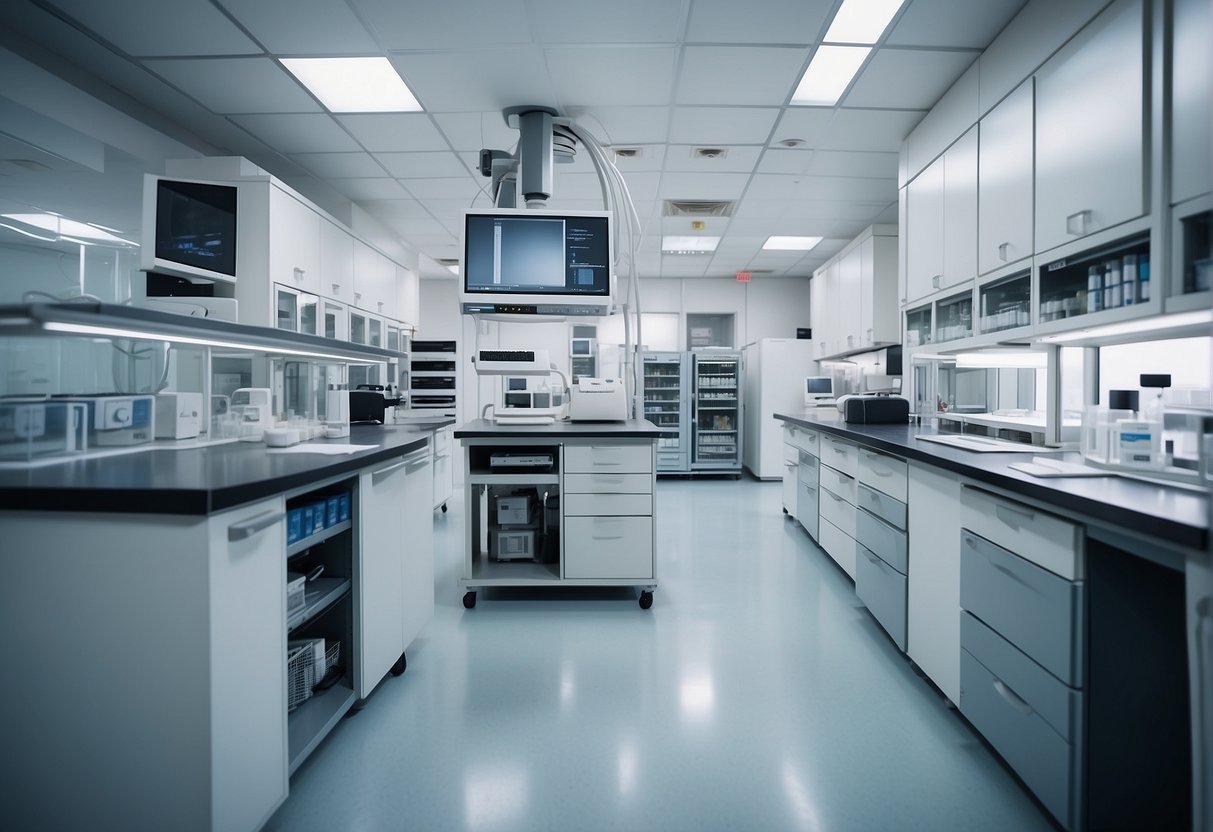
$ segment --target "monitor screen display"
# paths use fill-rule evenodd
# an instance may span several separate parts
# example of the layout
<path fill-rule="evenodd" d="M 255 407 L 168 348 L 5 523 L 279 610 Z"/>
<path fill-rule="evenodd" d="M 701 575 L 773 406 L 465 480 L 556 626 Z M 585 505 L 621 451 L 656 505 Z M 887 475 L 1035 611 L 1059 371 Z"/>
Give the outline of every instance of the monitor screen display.
<path fill-rule="evenodd" d="M 470 213 L 466 216 L 463 271 L 465 291 L 470 293 L 587 296 L 609 297 L 611 289 L 609 218 L 604 214 L 583 216 L 521 211 L 515 213 L 483 214 Z"/>
<path fill-rule="evenodd" d="M 157 183 L 155 229 L 155 258 L 234 277 L 236 273 L 237 188 L 233 186 L 161 180 Z"/>
<path fill-rule="evenodd" d="M 833 394 L 832 377 L 814 377 L 810 376 L 805 378 L 805 394 L 810 395 L 830 396 Z"/>

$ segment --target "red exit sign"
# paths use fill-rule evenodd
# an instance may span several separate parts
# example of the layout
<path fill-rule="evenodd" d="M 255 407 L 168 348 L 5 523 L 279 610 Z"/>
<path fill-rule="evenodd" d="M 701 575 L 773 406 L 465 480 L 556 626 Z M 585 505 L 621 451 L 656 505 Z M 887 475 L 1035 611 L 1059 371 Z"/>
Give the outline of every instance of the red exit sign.
<path fill-rule="evenodd" d="M 751 272 L 742 271 L 736 273 L 736 281 L 746 283 L 751 282 L 752 276 Z"/>

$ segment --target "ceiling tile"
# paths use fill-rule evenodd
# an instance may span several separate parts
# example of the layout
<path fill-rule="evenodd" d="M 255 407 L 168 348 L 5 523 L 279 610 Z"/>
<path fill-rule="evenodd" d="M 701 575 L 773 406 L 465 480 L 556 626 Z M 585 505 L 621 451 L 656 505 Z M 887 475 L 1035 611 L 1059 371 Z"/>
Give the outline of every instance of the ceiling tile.
<path fill-rule="evenodd" d="M 666 145 L 650 144 L 648 145 L 631 145 L 639 150 L 639 155 L 632 157 L 623 157 L 615 155 L 608 151 L 608 155 L 619 169 L 625 176 L 637 172 L 658 172 L 662 170 L 666 152 Z"/>
<path fill-rule="evenodd" d="M 373 152 L 429 151 L 450 149 L 444 138 L 426 114 L 412 114 L 359 114 L 338 116 L 339 120 L 366 150 Z"/>
<path fill-rule="evenodd" d="M 899 154 L 890 152 L 872 152 L 820 150 L 813 153 L 807 172 L 816 175 L 852 176 L 880 178 L 897 178 Z"/>
<path fill-rule="evenodd" d="M 661 262 L 661 277 L 700 277 L 704 275 L 710 264 L 711 257 L 707 255 L 662 255 Z"/>
<path fill-rule="evenodd" d="M 727 173 L 731 172 L 748 173 L 754 170 L 764 148 L 754 145 L 712 145 L 713 148 L 726 151 L 724 156 L 719 158 L 701 158 L 695 155 L 696 145 L 672 145 L 667 148 L 665 156 L 665 171 L 677 172 Z"/>
<path fill-rule="evenodd" d="M 402 183 L 414 197 L 425 202 L 428 198 L 449 199 L 456 199 L 465 198 L 469 201 L 480 192 L 480 186 L 469 174 L 462 177 L 442 178 L 419 178 L 402 180 Z"/>
<path fill-rule="evenodd" d="M 664 199 L 695 200 L 726 200 L 739 198 L 751 177 L 747 174 L 730 173 L 712 174 L 683 173 L 667 173 L 662 176 L 660 192 Z"/>
<path fill-rule="evenodd" d="M 434 218 L 441 220 L 462 220 L 464 213 L 471 207 L 469 199 L 435 198 L 426 198 L 423 205 Z M 488 207 L 487 200 L 485 205 L 479 207 Z"/>
<path fill-rule="evenodd" d="M 321 112 L 321 106 L 271 58 L 220 58 L 213 59 L 151 60 L 144 62 L 146 66 L 212 111 L 220 114 Z"/>
<path fill-rule="evenodd" d="M 803 47 L 705 46 L 688 46 L 683 51 L 683 58 L 675 94 L 675 104 L 683 105 L 784 105 L 792 92 L 808 57 L 809 50 Z"/>
<path fill-rule="evenodd" d="M 762 173 L 775 174 L 788 174 L 797 175 L 807 172 L 814 155 L 813 151 L 798 149 L 768 148 L 763 155 L 757 170 Z"/>
<path fill-rule="evenodd" d="M 688 25 L 686 38 L 687 42 L 715 43 L 747 43 L 810 44 L 817 40 L 835 3 L 831 0 L 766 0 L 760 3 L 740 3 L 735 0 L 695 0 Z"/>
<path fill-rule="evenodd" d="M 753 176 L 746 193 L 747 199 L 766 200 L 789 200 L 801 192 L 800 181 L 801 177 L 789 174 L 772 174 L 760 173 Z"/>
<path fill-rule="evenodd" d="M 769 235 L 741 235 L 733 233 L 725 237 L 718 246 L 716 252 L 718 258 L 722 256 L 753 256 L 762 246 Z"/>
<path fill-rule="evenodd" d="M 374 156 L 387 170 L 393 176 L 399 178 L 422 178 L 455 177 L 467 175 L 468 171 L 457 155 L 451 152 L 434 151 L 411 153 L 378 153 Z"/>
<path fill-rule="evenodd" d="M 843 109 L 838 110 L 826 131 L 816 143 L 819 148 L 825 149 L 897 152 L 904 138 L 923 117 L 924 111 Z"/>
<path fill-rule="evenodd" d="M 816 141 L 827 129 L 834 115 L 834 108 L 807 107 L 791 106 L 784 109 L 774 132 L 772 144 L 787 140 L 799 139 L 805 142 L 801 149 L 811 149 L 816 147 Z"/>
<path fill-rule="evenodd" d="M 546 48 L 544 52 L 560 105 L 605 106 L 668 105 L 673 85 L 677 49 L 669 47 L 602 46 L 585 48 Z"/>
<path fill-rule="evenodd" d="M 640 211 L 641 204 L 648 205 L 651 213 L 652 205 L 658 200 L 659 188 L 661 180 L 661 174 L 654 172 L 637 172 L 624 175 L 631 196 L 641 217 L 646 214 Z"/>
<path fill-rule="evenodd" d="M 294 161 L 315 175 L 322 178 L 357 178 L 380 177 L 385 175 L 385 171 L 368 153 L 321 153 L 299 154 L 290 157 Z"/>
<path fill-rule="evenodd" d="M 790 201 L 785 210 L 785 216 L 792 219 L 815 220 L 861 220 L 873 218 L 886 208 L 886 204 L 882 202 L 875 203 L 840 201 L 824 201 L 807 198 L 801 198 Z"/>
<path fill-rule="evenodd" d="M 478 153 L 482 148 L 491 148 L 511 151 L 517 143 L 519 134 L 517 130 L 507 126 L 501 113 L 496 111 L 477 113 L 434 113 L 433 118 L 450 143 L 457 151 Z"/>
<path fill-rule="evenodd" d="M 358 151 L 358 144 L 328 114 L 255 114 L 231 116 L 231 120 L 280 153 L 289 154 L 300 153 Z"/>
<path fill-rule="evenodd" d="M 675 107 L 670 128 L 670 141 L 674 143 L 695 144 L 707 143 L 740 144 L 764 144 L 779 113 L 778 108 L 706 107 Z"/>
<path fill-rule="evenodd" d="M 457 2 L 428 2 L 423 5 L 397 0 L 349 0 L 373 33 L 387 50 L 471 50 L 480 46 L 495 46 L 531 43 L 527 12 L 522 0 L 461 0 Z"/>
<path fill-rule="evenodd" d="M 798 195 L 806 195 L 812 199 L 826 201 L 874 202 L 889 202 L 897 199 L 897 183 L 895 178 L 883 179 L 844 177 L 803 176 L 798 178 Z"/>
<path fill-rule="evenodd" d="M 55 0 L 54 5 L 131 56 L 163 56 L 186 55 L 194 56 L 263 54 L 263 50 L 207 0 L 182 0 L 170 3 L 163 0 L 123 0 L 120 11 L 114 8 L 115 4 L 90 0 Z"/>
<path fill-rule="evenodd" d="M 697 235 L 720 236 L 724 239 L 728 239 L 724 235 L 731 218 L 721 217 L 694 218 L 688 217 L 663 217 L 661 221 L 661 235 Z M 692 228 L 692 223 L 697 219 L 704 223 L 704 228 L 697 230 Z"/>
<path fill-rule="evenodd" d="M 368 200 L 360 201 L 360 206 L 366 210 L 382 218 L 390 218 L 394 220 L 428 219 L 432 218 L 427 210 L 419 201 L 412 199 L 391 199 L 389 200 Z"/>
<path fill-rule="evenodd" d="M 682 0 L 612 0 L 609 7 L 595 7 L 563 0 L 530 0 L 534 32 L 544 44 L 625 43 L 677 42 L 682 25 Z"/>
<path fill-rule="evenodd" d="M 976 3 L 969 0 L 914 0 L 904 12 L 888 36 L 887 44 L 938 47 L 961 47 L 984 49 L 1026 3 L 1026 0 L 982 0 Z"/>
<path fill-rule="evenodd" d="M 881 48 L 871 58 L 843 101 L 844 107 L 887 107 L 930 109 L 974 61 L 979 53 L 959 51 L 935 51 Z"/>
<path fill-rule="evenodd" d="M 730 233 L 745 236 L 761 236 L 764 241 L 769 235 L 806 235 L 815 233 L 815 225 L 810 221 L 786 217 L 779 218 L 745 219 L 734 218 L 730 226 Z"/>
<path fill-rule="evenodd" d="M 494 111 L 501 120 L 500 111 L 508 107 L 524 104 L 556 106 L 556 92 L 548 76 L 543 53 L 536 47 L 482 49 L 474 51 L 399 53 L 390 54 L 391 61 L 428 113 Z"/>
<path fill-rule="evenodd" d="M 736 207 L 733 216 L 734 221 L 757 219 L 773 219 L 786 215 L 789 199 L 766 199 L 756 196 L 752 183 L 746 195 Z"/>
<path fill-rule="evenodd" d="M 341 192 L 356 201 L 367 200 L 385 200 L 403 198 L 407 198 L 408 194 L 394 178 L 353 178 L 351 179 L 327 179 L 328 183 Z"/>
<path fill-rule="evenodd" d="M 590 173 L 566 173 L 557 168 L 553 183 L 553 194 L 562 199 L 596 199 L 601 205 L 601 188 L 598 175 Z"/>
<path fill-rule="evenodd" d="M 271 52 L 278 55 L 296 55 L 317 56 L 379 53 L 379 46 L 347 5 L 326 0 L 219 0 L 219 4 L 226 8 L 256 38 Z"/>
<path fill-rule="evenodd" d="M 584 125 L 603 145 L 663 144 L 668 140 L 670 111 L 666 106 L 622 107 L 573 107 L 566 108 L 569 115 L 579 125 Z"/>

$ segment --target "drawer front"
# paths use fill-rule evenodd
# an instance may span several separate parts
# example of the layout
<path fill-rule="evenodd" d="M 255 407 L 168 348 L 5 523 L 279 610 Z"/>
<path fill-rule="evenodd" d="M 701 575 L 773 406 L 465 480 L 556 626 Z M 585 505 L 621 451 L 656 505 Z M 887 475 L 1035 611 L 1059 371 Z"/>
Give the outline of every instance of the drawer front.
<path fill-rule="evenodd" d="M 960 663 L 961 690 L 959 707 L 962 713 L 998 752 L 1042 803 L 1065 828 L 1081 829 L 1079 821 L 1080 757 L 1077 747 L 1068 743 L 1007 685 L 963 648 Z"/>
<path fill-rule="evenodd" d="M 818 542 L 821 547 L 853 580 L 855 576 L 856 562 L 856 544 L 852 538 L 822 516 L 820 520 Z"/>
<path fill-rule="evenodd" d="M 855 444 L 826 435 L 820 438 L 820 452 L 819 456 L 823 463 L 832 467 L 841 472 L 854 477 L 857 473 L 858 450 Z"/>
<path fill-rule="evenodd" d="M 452 431 L 444 428 L 435 432 L 433 438 L 433 445 L 435 454 L 439 456 L 450 452 L 452 444 Z"/>
<path fill-rule="evenodd" d="M 961 530 L 961 606 L 1012 643 L 1060 680 L 1074 687 L 1082 687 L 1083 601 L 1083 584 L 1067 581 L 987 541 L 966 529 Z"/>
<path fill-rule="evenodd" d="M 652 446 L 648 444 L 605 444 L 566 445 L 564 451 L 564 464 L 566 472 L 579 473 L 647 473 L 652 471 Z"/>
<path fill-rule="evenodd" d="M 670 470 L 685 470 L 687 466 L 685 458 L 682 453 L 667 453 L 657 452 L 657 471 Z"/>
<path fill-rule="evenodd" d="M 819 463 L 817 457 L 804 452 L 800 452 L 799 457 L 798 474 L 798 478 L 800 482 L 810 485 L 817 485 L 819 481 Z"/>
<path fill-rule="evenodd" d="M 908 544 L 906 532 L 893 527 L 860 508 L 856 515 L 857 532 L 856 537 L 857 542 L 885 561 L 890 566 L 902 574 L 907 575 L 908 553 Z"/>
<path fill-rule="evenodd" d="M 860 482 L 857 486 L 857 494 L 856 505 L 876 516 L 899 529 L 905 530 L 907 523 L 907 508 L 906 503 Z"/>
<path fill-rule="evenodd" d="M 614 516 L 619 515 L 652 516 L 653 499 L 651 494 L 587 494 L 566 492 L 563 496 L 565 516 Z"/>
<path fill-rule="evenodd" d="M 819 490 L 818 486 L 800 482 L 797 489 L 796 519 L 813 539 L 817 540 L 819 532 Z"/>
<path fill-rule="evenodd" d="M 651 494 L 653 489 L 652 477 L 648 474 L 566 474 L 563 479 L 565 493 L 606 494 Z"/>
<path fill-rule="evenodd" d="M 1080 526 L 1042 511 L 967 486 L 961 489 L 961 525 L 988 540 L 1068 580 L 1081 580 L 1083 576 L 1082 565 L 1082 530 Z"/>
<path fill-rule="evenodd" d="M 653 520 L 649 517 L 571 517 L 566 519 L 563 538 L 564 550 L 564 577 L 571 579 L 624 579 L 651 580 L 653 576 Z"/>
<path fill-rule="evenodd" d="M 860 447 L 858 451 L 858 481 L 903 503 L 907 501 L 908 488 L 907 481 L 907 463 L 902 459 Z"/>
<path fill-rule="evenodd" d="M 823 486 L 820 490 L 819 498 L 821 518 L 829 521 L 853 539 L 857 536 L 857 509 L 843 498 Z"/>
<path fill-rule="evenodd" d="M 784 453 L 783 458 L 785 463 L 798 464 L 800 451 L 795 445 L 788 441 L 785 441 L 784 446 Z"/>
<path fill-rule="evenodd" d="M 856 593 L 902 652 L 906 649 L 907 578 L 863 546 L 856 545 Z"/>
<path fill-rule="evenodd" d="M 853 505 L 857 503 L 857 483 L 855 478 L 826 465 L 820 465 L 819 470 L 819 481 L 820 485 L 845 499 Z"/>
<path fill-rule="evenodd" d="M 797 426 L 789 426 L 787 435 L 792 445 L 799 450 L 809 452 L 817 456 L 819 445 L 819 435 L 817 431 L 810 430 Z"/>

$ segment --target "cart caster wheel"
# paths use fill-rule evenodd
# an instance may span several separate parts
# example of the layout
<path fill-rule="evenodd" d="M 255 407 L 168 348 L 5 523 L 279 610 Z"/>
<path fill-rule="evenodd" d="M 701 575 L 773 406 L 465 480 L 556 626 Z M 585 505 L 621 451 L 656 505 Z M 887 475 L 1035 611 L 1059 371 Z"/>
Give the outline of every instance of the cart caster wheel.
<path fill-rule="evenodd" d="M 788 515 L 789 513 L 787 509 L 785 508 L 782 509 L 783 513 L 783 514 Z"/>
<path fill-rule="evenodd" d="M 642 591 L 639 600 L 639 606 L 643 609 L 648 609 L 652 606 L 653 600 L 653 595 L 651 591 Z"/>
<path fill-rule="evenodd" d="M 394 663 L 390 669 L 391 676 L 399 677 L 405 672 L 407 665 L 405 654 L 402 653 L 398 660 Z"/>
<path fill-rule="evenodd" d="M 474 608 L 476 603 L 476 592 L 467 592 L 463 597 L 463 606 L 468 609 Z"/>
<path fill-rule="evenodd" d="M 441 510 L 444 514 L 448 512 L 448 507 L 446 503 L 444 502 L 441 506 Z"/>

